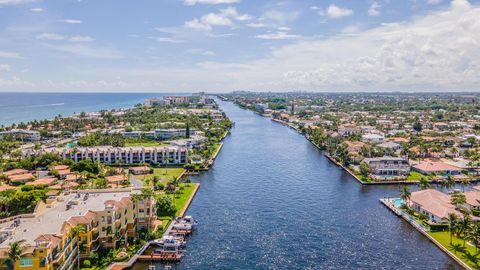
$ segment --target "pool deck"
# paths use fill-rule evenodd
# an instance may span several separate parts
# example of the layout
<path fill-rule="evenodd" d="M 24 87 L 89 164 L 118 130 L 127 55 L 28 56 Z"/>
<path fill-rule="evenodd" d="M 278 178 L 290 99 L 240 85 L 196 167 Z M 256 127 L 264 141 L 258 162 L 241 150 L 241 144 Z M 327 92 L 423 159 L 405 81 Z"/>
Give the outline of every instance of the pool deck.
<path fill-rule="evenodd" d="M 420 224 L 412 218 L 405 212 L 394 205 L 393 200 L 398 198 L 384 198 L 379 201 L 393 212 L 397 216 L 402 218 L 409 223 L 422 234 L 426 237 L 432 242 L 441 250 L 449 256 L 461 266 L 465 269 L 474 270 L 465 263 L 453 253 L 444 246 L 429 234 L 424 226 Z"/>

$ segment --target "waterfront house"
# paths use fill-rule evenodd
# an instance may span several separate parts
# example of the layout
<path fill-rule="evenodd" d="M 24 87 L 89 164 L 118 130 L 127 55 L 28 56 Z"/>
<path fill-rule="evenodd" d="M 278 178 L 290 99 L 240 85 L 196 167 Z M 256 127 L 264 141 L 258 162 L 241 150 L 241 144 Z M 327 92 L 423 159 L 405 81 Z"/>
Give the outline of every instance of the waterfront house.
<path fill-rule="evenodd" d="M 412 166 L 413 170 L 423 174 L 429 175 L 433 174 L 438 175 L 459 175 L 462 173 L 462 169 L 460 168 L 441 161 L 437 162 L 437 161 L 424 160 L 419 162 L 419 163 Z"/>
<path fill-rule="evenodd" d="M 479 191 L 477 186 L 477 189 L 473 189 L 472 191 L 468 191 L 464 193 L 466 198 L 466 202 L 465 206 L 469 209 L 471 210 L 475 210 L 479 211 L 480 209 L 480 189 Z"/>
<path fill-rule="evenodd" d="M 58 179 L 53 177 L 49 177 L 40 179 L 30 182 L 26 183 L 26 185 L 39 186 L 50 186 L 54 184 L 54 183 L 58 181 Z"/>
<path fill-rule="evenodd" d="M 408 175 L 410 171 L 410 166 L 407 160 L 403 158 L 396 157 L 392 157 L 384 156 L 386 157 L 372 158 L 365 158 L 363 161 L 369 165 L 370 170 L 373 175 L 388 176 L 395 176 Z"/>
<path fill-rule="evenodd" d="M 431 222 L 438 223 L 447 223 L 446 219 L 449 213 L 454 213 L 458 216 L 463 216 L 463 214 L 456 210 L 455 206 L 450 203 L 451 199 L 450 197 L 451 196 L 434 189 L 427 189 L 424 190 L 413 192 L 411 194 L 409 202 L 409 206 L 417 212 L 425 214 Z"/>
<path fill-rule="evenodd" d="M 12 129 L 12 130 L 0 132 L 0 139 L 3 139 L 8 136 L 11 136 L 15 138 L 20 140 L 31 141 L 39 141 L 41 138 L 40 133 L 37 131 L 28 130 L 20 129 Z"/>

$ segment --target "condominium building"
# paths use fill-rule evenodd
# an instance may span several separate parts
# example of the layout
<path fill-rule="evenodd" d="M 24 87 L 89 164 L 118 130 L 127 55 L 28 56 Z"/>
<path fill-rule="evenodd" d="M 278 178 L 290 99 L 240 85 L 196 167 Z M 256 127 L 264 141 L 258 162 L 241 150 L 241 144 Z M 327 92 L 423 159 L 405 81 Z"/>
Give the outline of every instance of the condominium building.
<path fill-rule="evenodd" d="M 150 131 L 139 131 L 121 132 L 120 134 L 125 138 L 139 138 L 143 136 L 150 139 L 167 140 L 177 138 L 185 138 L 187 135 L 187 131 L 184 127 L 179 129 L 158 129 Z M 195 130 L 194 129 L 190 129 L 190 136 L 195 134 Z"/>
<path fill-rule="evenodd" d="M 60 155 L 64 159 L 71 159 L 76 162 L 83 160 L 90 160 L 94 162 L 107 163 L 109 164 L 120 163 L 132 164 L 136 163 L 169 164 L 184 164 L 188 163 L 188 149 L 184 147 L 165 146 L 161 147 L 123 147 L 103 146 L 101 147 L 89 147 L 67 148 L 48 148 L 39 150 L 27 149 L 22 151 L 22 156 L 35 156 L 44 153 L 55 153 Z"/>
<path fill-rule="evenodd" d="M 46 203 L 40 202 L 34 213 L 0 220 L 0 260 L 4 262 L 8 257 L 9 244 L 22 239 L 24 247 L 22 257 L 15 262 L 14 269 L 21 269 L 25 270 L 42 269 L 47 270 L 51 269 L 66 270 L 74 269 L 82 259 L 87 259 L 101 246 L 108 248 L 113 248 L 119 245 L 122 239 L 126 241 L 129 237 L 135 238 L 139 230 L 153 227 L 156 215 L 155 200 L 145 198 L 137 200 L 132 200 L 132 194 L 139 192 L 128 189 L 112 191 L 107 190 L 87 193 L 76 193 L 49 198 Z"/>
<path fill-rule="evenodd" d="M 12 129 L 12 130 L 0 132 L 0 139 L 2 139 L 10 135 L 17 139 L 19 139 L 27 141 L 38 141 L 42 138 L 41 137 L 40 133 L 37 131 L 28 130 L 20 129 Z"/>

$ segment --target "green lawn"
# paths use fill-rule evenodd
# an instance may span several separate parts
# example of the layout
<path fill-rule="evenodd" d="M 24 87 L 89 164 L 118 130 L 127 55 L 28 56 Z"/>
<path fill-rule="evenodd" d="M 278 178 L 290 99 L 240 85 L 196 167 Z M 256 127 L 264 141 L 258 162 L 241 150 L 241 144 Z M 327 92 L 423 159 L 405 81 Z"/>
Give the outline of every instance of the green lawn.
<path fill-rule="evenodd" d="M 191 196 L 192 196 L 193 192 L 198 184 L 192 183 L 188 183 L 190 184 L 181 184 L 179 185 L 179 189 L 183 187 L 183 189 L 178 191 L 180 193 L 172 195 L 174 196 L 174 202 L 176 210 L 177 210 L 176 215 L 178 216 L 181 211 L 185 206 Z"/>
<path fill-rule="evenodd" d="M 221 145 L 221 143 L 217 143 L 213 144 L 213 146 L 211 154 L 211 158 L 213 158 Z"/>
<path fill-rule="evenodd" d="M 138 147 L 142 146 L 147 147 L 164 146 L 169 146 L 169 144 L 162 143 L 160 142 L 150 141 L 148 142 L 125 142 L 125 147 Z"/>
<path fill-rule="evenodd" d="M 427 232 L 445 247 L 453 253 L 464 262 L 474 269 L 480 269 L 480 265 L 471 260 L 476 260 L 470 254 L 474 255 L 476 252 L 475 248 L 467 243 L 463 249 L 463 240 L 453 236 L 453 247 L 450 243 L 450 234 L 448 230 L 443 232 Z"/>
<path fill-rule="evenodd" d="M 418 181 L 423 177 L 427 177 L 427 176 L 417 172 L 413 171 L 411 171 L 407 178 L 408 181 Z"/>
<path fill-rule="evenodd" d="M 154 175 L 160 177 L 161 182 L 165 183 L 172 179 L 173 177 L 177 178 L 186 170 L 183 168 L 155 168 L 153 174 L 134 176 L 139 179 L 143 181 L 147 179 L 151 179 Z"/>

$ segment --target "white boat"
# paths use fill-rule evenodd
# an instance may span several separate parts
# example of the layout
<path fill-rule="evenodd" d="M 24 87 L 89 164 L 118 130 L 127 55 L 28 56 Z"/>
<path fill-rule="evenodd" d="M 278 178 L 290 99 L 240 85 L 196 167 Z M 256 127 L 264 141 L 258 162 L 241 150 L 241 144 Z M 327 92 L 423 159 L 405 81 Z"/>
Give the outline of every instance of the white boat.
<path fill-rule="evenodd" d="M 186 243 L 182 237 L 178 237 L 170 235 L 165 235 L 167 236 L 164 236 L 160 239 L 152 240 L 153 244 L 159 247 L 163 247 L 165 244 L 166 243 L 178 243 L 179 247 L 183 247 L 187 244 Z"/>
<path fill-rule="evenodd" d="M 190 230 L 192 229 L 192 225 L 188 223 L 182 222 L 175 222 L 172 227 L 173 229 L 182 230 Z"/>

